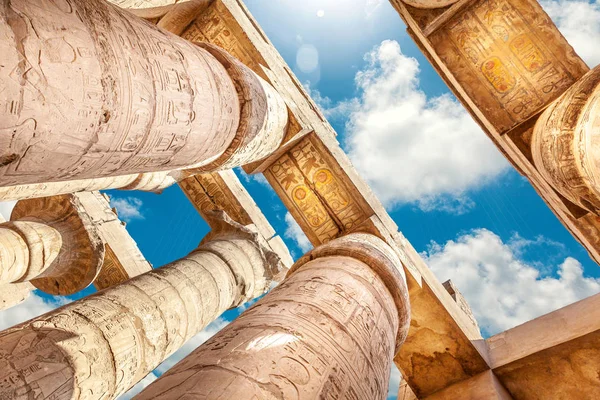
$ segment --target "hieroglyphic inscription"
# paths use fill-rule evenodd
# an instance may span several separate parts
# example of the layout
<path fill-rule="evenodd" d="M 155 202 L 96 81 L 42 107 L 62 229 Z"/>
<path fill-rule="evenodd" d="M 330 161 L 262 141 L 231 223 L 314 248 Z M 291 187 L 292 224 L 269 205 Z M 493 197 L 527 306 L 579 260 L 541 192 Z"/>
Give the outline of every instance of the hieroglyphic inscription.
<path fill-rule="evenodd" d="M 355 259 L 337 256 L 314 260 L 297 270 L 281 284 L 236 320 L 170 370 L 139 395 L 141 399 L 163 399 L 180 397 L 183 393 L 200 398 L 207 396 L 233 398 L 243 400 L 273 398 L 270 393 L 277 392 L 282 399 L 384 399 L 387 395 L 390 365 L 399 324 L 397 309 L 381 278 L 365 264 Z M 211 367 L 219 364 L 218 370 Z"/>
<path fill-rule="evenodd" d="M 369 215 L 364 206 L 353 196 L 351 190 L 342 182 L 345 176 L 328 157 L 328 153 L 320 148 L 319 141 L 313 137 L 307 137 L 267 169 L 265 176 L 290 207 L 292 213 L 299 218 L 299 223 L 313 244 L 324 243 L 338 236 L 342 232 L 347 232 L 365 220 Z"/>
<path fill-rule="evenodd" d="M 5 55 L 5 67 L 0 69 L 0 79 L 4 85 L 0 101 L 0 110 L 10 110 L 0 122 L 0 130 L 3 134 L 1 184 L 8 185 L 94 177 L 172 169 L 206 163 L 222 153 L 235 136 L 239 121 L 239 106 L 236 90 L 223 66 L 206 51 L 182 39 L 170 36 L 147 23 L 103 1 L 97 0 L 32 1 L 11 1 L 0 20 L 0 52 Z"/>
<path fill-rule="evenodd" d="M 584 209 L 600 215 L 600 182 L 597 165 L 600 156 L 598 152 L 599 139 L 598 130 L 600 123 L 597 116 L 600 108 L 600 68 L 596 67 L 587 74 L 544 111 L 536 123 L 532 137 L 531 146 L 534 161 L 537 168 L 544 178 L 549 183 L 566 198 Z"/>
<path fill-rule="evenodd" d="M 106 249 L 104 261 L 101 271 L 94 282 L 94 286 L 99 290 L 104 289 L 125 281 L 131 278 L 124 268 L 115 254 L 108 244 L 104 244 Z"/>
<path fill-rule="evenodd" d="M 218 210 L 223 210 L 235 221 L 243 225 L 247 225 L 252 223 L 252 221 L 241 205 L 236 199 L 219 173 L 212 173 L 208 174 L 198 174 L 184 180 L 178 183 L 186 195 L 202 216 L 206 218 L 208 212 Z"/>
<path fill-rule="evenodd" d="M 266 250 L 249 235 L 229 231 L 224 238 L 216 237 L 186 257 L 161 268 L 143 274 L 0 333 L 0 399 L 67 399 L 84 397 L 89 400 L 115 399 L 142 379 L 188 340 L 230 307 L 238 305 L 264 293 L 272 283 L 273 273 L 280 273 L 277 257 L 266 257 Z"/>
<path fill-rule="evenodd" d="M 241 61 L 264 79 L 269 79 L 261 71 L 260 65 L 266 65 L 260 54 L 254 48 L 250 43 L 247 36 L 235 21 L 225 6 L 219 1 L 214 1 L 212 5 L 202 12 L 189 28 L 181 35 L 185 39 L 192 41 L 207 42 L 218 46 Z"/>
<path fill-rule="evenodd" d="M 586 72 L 587 68 L 560 34 L 536 1 L 528 0 L 479 0 L 457 15 L 443 27 L 430 36 L 431 43 L 442 61 L 454 76 L 470 98 L 499 132 L 504 132 L 530 117 L 565 90 Z"/>

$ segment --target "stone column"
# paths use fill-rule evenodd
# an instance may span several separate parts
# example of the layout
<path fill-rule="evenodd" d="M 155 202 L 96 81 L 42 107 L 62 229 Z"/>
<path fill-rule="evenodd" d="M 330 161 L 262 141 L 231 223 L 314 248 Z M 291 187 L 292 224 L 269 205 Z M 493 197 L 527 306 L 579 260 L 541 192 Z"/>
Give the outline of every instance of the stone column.
<path fill-rule="evenodd" d="M 0 284 L 29 282 L 37 288 L 47 293 L 57 295 L 68 295 L 79 291 L 91 284 L 100 270 L 104 256 L 104 245 L 90 219 L 79 201 L 71 195 L 19 201 L 12 212 L 11 221 L 0 225 Z"/>
<path fill-rule="evenodd" d="M 573 203 L 599 216 L 600 213 L 600 65 L 587 73 L 544 111 L 536 123 L 532 137 L 532 152 L 535 165 L 544 178 L 558 192 Z"/>
<path fill-rule="evenodd" d="M 387 395 L 392 357 L 407 336 L 410 314 L 407 288 L 400 261 L 390 247 L 379 239 L 368 234 L 351 234 L 321 246 L 307 254 L 293 266 L 284 282 L 215 336 L 197 349 L 140 393 L 137 399 L 165 399 L 186 398 L 251 400 L 256 399 L 384 399 Z"/>
<path fill-rule="evenodd" d="M 265 292 L 273 280 L 280 278 L 279 260 L 258 242 L 257 235 L 240 226 L 225 219 L 223 227 L 209 234 L 197 250 L 182 259 L 80 300 L 0 333 L 0 398 L 27 399 L 33 396 L 40 399 L 113 399 L 125 392 L 155 368 L 166 358 L 228 308 L 235 307 Z"/>
<path fill-rule="evenodd" d="M 166 32 L 102 0 L 40 1 L 14 0 L 0 4 L 0 53 L 3 59 L 0 69 L 0 110 L 4 110 L 0 125 L 0 186 L 85 179 L 189 168 L 208 170 L 226 169 L 260 159 L 278 147 L 283 138 L 287 120 L 287 109 L 283 101 L 270 85 L 224 51 L 212 46 L 194 44 Z"/>

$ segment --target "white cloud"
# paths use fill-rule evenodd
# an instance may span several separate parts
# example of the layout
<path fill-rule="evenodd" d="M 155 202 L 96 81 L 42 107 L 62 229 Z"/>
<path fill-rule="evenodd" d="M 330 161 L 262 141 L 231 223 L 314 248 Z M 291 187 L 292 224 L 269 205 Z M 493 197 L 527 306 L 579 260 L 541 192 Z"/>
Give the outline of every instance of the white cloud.
<path fill-rule="evenodd" d="M 449 94 L 429 98 L 419 87 L 419 65 L 416 59 L 403 55 L 398 42 L 387 40 L 365 55 L 367 66 L 356 75 L 355 82 L 360 93 L 359 97 L 345 103 L 350 110 L 346 143 L 350 158 L 385 204 L 390 207 L 407 203 L 414 203 L 425 210 L 437 209 L 454 212 L 464 212 L 474 205 L 468 196 L 468 191 L 478 188 L 507 171 L 508 164 L 500 153 L 459 103 Z"/>
<path fill-rule="evenodd" d="M 168 358 L 155 369 L 159 376 L 163 374 L 168 370 L 198 347 L 209 339 L 231 322 L 222 318 L 218 318 L 210 324 L 202 331 L 193 337 L 188 341 L 177 351 Z"/>
<path fill-rule="evenodd" d="M 134 396 L 138 394 L 150 384 L 159 377 L 153 372 L 151 372 L 134 386 L 127 392 L 117 398 L 119 400 L 131 400 Z"/>
<path fill-rule="evenodd" d="M 110 205 L 115 208 L 116 208 L 118 216 L 123 220 L 127 222 L 137 219 L 144 219 L 141 209 L 143 202 L 139 198 L 133 197 L 120 198 L 116 197 L 112 197 L 110 200 Z"/>
<path fill-rule="evenodd" d="M 3 201 L 5 202 L 0 202 L 0 215 L 7 221 L 9 221 L 13 209 L 16 204 L 16 201 Z"/>
<path fill-rule="evenodd" d="M 2 311 L 0 311 L 0 331 L 8 328 L 20 323 L 39 316 L 55 309 L 61 306 L 71 302 L 71 300 L 65 297 L 59 296 L 52 298 L 52 300 L 47 300 L 38 295 L 34 291 L 24 302 Z"/>
<path fill-rule="evenodd" d="M 544 9 L 579 55 L 584 59 L 589 66 L 594 67 L 600 63 L 600 3 L 596 2 L 564 0 L 543 0 L 540 3 Z"/>
<path fill-rule="evenodd" d="M 510 328 L 594 294 L 600 292 L 600 280 L 583 276 L 583 266 L 576 260 L 570 257 L 565 258 L 556 268 L 545 268 L 557 271 L 557 277 L 542 274 L 535 264 L 524 261 L 523 257 L 524 247 L 553 243 L 537 239 L 531 242 L 518 237 L 505 243 L 496 234 L 485 229 L 477 229 L 443 245 L 432 242 L 425 257 L 428 264 L 440 281 L 452 280 L 468 301 L 478 322 L 487 334 L 492 335 Z"/>
<path fill-rule="evenodd" d="M 304 253 L 308 251 L 313 247 L 309 240 L 291 214 L 288 211 L 285 216 L 285 222 L 287 223 L 287 227 L 284 235 L 285 237 L 293 240 Z"/>

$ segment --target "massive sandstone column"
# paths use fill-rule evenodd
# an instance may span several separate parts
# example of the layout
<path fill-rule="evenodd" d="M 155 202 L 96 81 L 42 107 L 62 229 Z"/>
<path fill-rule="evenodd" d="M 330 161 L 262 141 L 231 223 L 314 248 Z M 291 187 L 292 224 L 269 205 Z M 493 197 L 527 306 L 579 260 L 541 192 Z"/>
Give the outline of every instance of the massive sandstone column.
<path fill-rule="evenodd" d="M 593 213 L 600 216 L 600 65 L 587 73 L 544 111 L 536 123 L 532 139 L 532 152 L 535 165 L 545 179 L 563 196 L 572 202 Z"/>
<path fill-rule="evenodd" d="M 254 306 L 167 372 L 138 395 L 137 399 L 213 399 L 260 400 L 365 399 L 379 400 L 386 398 L 392 359 L 408 332 L 410 314 L 407 289 L 400 262 L 389 246 L 376 237 L 366 234 L 352 234 L 323 245 L 309 253 L 295 264 L 284 281 Z"/>
<path fill-rule="evenodd" d="M 0 398 L 21 399 L 112 399 L 125 392 L 223 312 L 264 293 L 269 287 L 273 279 L 279 279 L 281 272 L 279 259 L 260 244 L 257 235 L 225 218 L 224 226 L 208 235 L 199 248 L 184 258 L 41 316 L 0 333 Z"/>
<path fill-rule="evenodd" d="M 83 289 L 93 282 L 101 267 L 104 257 L 104 245 L 90 218 L 77 198 L 71 195 L 19 201 L 12 212 L 11 221 L 0 224 L 0 284 L 29 282 L 37 288 L 49 294 L 60 295 L 72 294 Z"/>
<path fill-rule="evenodd" d="M 270 85 L 221 49 L 208 45 L 196 45 L 159 29 L 115 6 L 100 0 L 72 0 L 40 1 L 14 0 L 0 4 L 0 84 L 2 88 L 0 95 L 0 186 L 83 179 L 190 168 L 206 171 L 230 168 L 264 158 L 280 145 L 287 122 L 287 110 L 283 101 Z"/>

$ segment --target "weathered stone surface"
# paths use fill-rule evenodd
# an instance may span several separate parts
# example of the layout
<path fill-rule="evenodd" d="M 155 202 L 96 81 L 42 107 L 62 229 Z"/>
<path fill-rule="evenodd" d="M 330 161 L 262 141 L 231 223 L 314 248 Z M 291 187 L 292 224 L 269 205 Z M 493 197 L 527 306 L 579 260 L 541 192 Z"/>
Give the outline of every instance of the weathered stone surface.
<path fill-rule="evenodd" d="M 600 214 L 600 155 L 598 150 L 600 138 L 600 67 L 596 67 L 582 78 L 544 111 L 536 123 L 533 132 L 531 148 L 535 164 L 542 175 L 557 191 L 572 202 L 593 213 Z"/>
<path fill-rule="evenodd" d="M 209 52 L 186 41 L 170 35 L 102 1 L 29 2 L 22 0 L 4 5 L 0 11 L 0 50 L 5 58 L 0 76 L 5 88 L 0 99 L 0 107 L 10 110 L 0 124 L 0 132 L 6 132 L 1 154 L 0 184 L 7 185 L 91 178 L 204 166 L 227 154 L 227 161 L 249 162 L 261 158 L 250 154 L 257 142 L 266 141 L 266 145 L 283 137 L 287 116 L 285 106 L 267 86 L 261 85 L 261 91 L 251 90 L 252 99 L 245 98 L 246 88 L 256 88 L 256 79 L 246 82 L 240 81 L 254 73 L 241 71 L 239 76 L 230 77 L 227 70 L 236 62 L 230 60 L 225 67 Z M 276 103 L 280 106 L 271 109 L 277 117 L 256 111 Z M 238 95 L 236 85 L 244 90 Z"/>
<path fill-rule="evenodd" d="M 34 395 L 40 398 L 75 399 L 112 399 L 123 393 L 154 369 L 161 362 L 228 308 L 237 306 L 269 289 L 273 272 L 280 273 L 278 259 L 271 253 L 265 252 L 255 240 L 255 235 L 235 223 L 229 223 L 240 230 L 222 230 L 188 256 L 171 264 L 144 274 L 0 333 L 0 373 L 3 384 L 0 388 L 0 398 L 27 399 Z"/>
<path fill-rule="evenodd" d="M 261 399 L 384 399 L 387 395 L 390 366 L 395 349 L 402 343 L 407 332 L 409 316 L 408 294 L 398 259 L 384 242 L 370 235 L 357 234 L 338 239 L 314 250 L 295 264 L 284 281 L 254 306 L 175 366 L 138 395 L 139 399 L 168 399 L 186 397 L 202 398 Z"/>
<path fill-rule="evenodd" d="M 28 266 L 20 269 L 19 276 L 4 282 L 28 281 L 41 290 L 49 294 L 62 295 L 72 294 L 88 286 L 93 281 L 100 270 L 104 256 L 104 246 L 97 232 L 85 210 L 74 195 L 63 195 L 50 197 L 17 201 L 11 216 L 11 221 L 2 225 L 19 234 L 20 238 L 9 247 L 1 250 L 21 253 L 14 265 Z"/>
<path fill-rule="evenodd" d="M 506 389 L 502 385 L 492 371 L 489 370 L 462 382 L 450 386 L 422 399 L 431 400 L 453 400 L 457 399 L 466 400 L 512 400 L 513 398 Z"/>
<path fill-rule="evenodd" d="M 595 295 L 503 332 L 486 340 L 489 349 L 490 365 L 504 386 L 508 389 L 515 399 L 542 399 L 546 400 L 573 399 L 593 399 L 600 398 L 600 378 L 598 374 L 600 367 L 600 295 Z"/>
<path fill-rule="evenodd" d="M 123 223 L 119 219 L 115 210 L 111 209 L 108 196 L 97 192 L 82 192 L 74 195 L 83 207 L 106 247 L 106 251 L 102 268 L 94 283 L 95 287 L 100 290 L 120 283 L 151 270 L 152 268 L 139 249 L 134 239 L 128 233 Z"/>
<path fill-rule="evenodd" d="M 91 191 L 112 189 L 131 190 L 138 190 L 156 192 L 160 192 L 175 183 L 177 175 L 167 171 L 100 178 L 75 180 L 60 182 L 50 182 L 42 183 L 0 187 L 0 198 L 2 201 L 54 196 L 57 195 Z"/>
<path fill-rule="evenodd" d="M 4 310 L 17 305 L 29 298 L 31 291 L 36 288 L 28 282 L 22 282 L 18 283 L 0 284 L 0 311 Z"/>
<path fill-rule="evenodd" d="M 0 284 L 29 281 L 37 277 L 50 267 L 57 257 L 63 244 L 60 232 L 47 224 L 25 220 L 23 221 L 5 222 L 0 225 Z"/>

